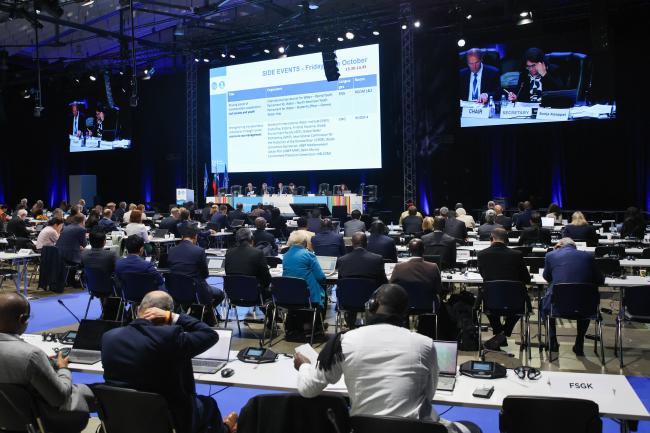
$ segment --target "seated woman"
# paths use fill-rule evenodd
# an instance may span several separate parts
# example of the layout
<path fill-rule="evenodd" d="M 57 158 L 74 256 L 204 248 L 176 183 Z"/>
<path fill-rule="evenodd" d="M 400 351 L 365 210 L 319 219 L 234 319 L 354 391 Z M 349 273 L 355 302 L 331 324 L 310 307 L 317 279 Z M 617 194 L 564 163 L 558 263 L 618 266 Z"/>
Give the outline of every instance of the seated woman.
<path fill-rule="evenodd" d="M 589 225 L 582 212 L 577 211 L 572 214 L 571 221 L 563 230 L 563 237 L 571 238 L 575 242 L 587 242 L 587 246 L 597 246 L 598 242 L 598 236 L 594 227 Z"/>
<path fill-rule="evenodd" d="M 561 224 L 562 222 L 562 214 L 561 209 L 558 204 L 554 203 L 553 202 L 550 206 L 549 204 L 548 213 L 546 214 L 546 218 L 554 218 L 555 225 L 556 224 Z"/>
<path fill-rule="evenodd" d="M 422 226 L 422 232 L 417 234 L 416 237 L 420 238 L 425 235 L 433 232 L 433 221 L 434 221 L 432 217 L 427 216 L 423 219 Z"/>
<path fill-rule="evenodd" d="M 131 213 L 129 217 L 129 224 L 125 228 L 125 232 L 127 236 L 136 235 L 141 236 L 145 243 L 149 243 L 148 232 L 146 226 L 142 222 L 142 213 L 139 209 L 134 209 Z"/>
<path fill-rule="evenodd" d="M 312 303 L 324 309 L 325 297 L 325 292 L 322 284 L 326 282 L 326 277 L 321 268 L 315 254 L 307 250 L 308 234 L 304 231 L 298 230 L 293 232 L 287 244 L 290 248 L 283 256 L 283 276 L 288 277 L 300 278 L 306 280 L 310 293 L 310 299 Z"/>

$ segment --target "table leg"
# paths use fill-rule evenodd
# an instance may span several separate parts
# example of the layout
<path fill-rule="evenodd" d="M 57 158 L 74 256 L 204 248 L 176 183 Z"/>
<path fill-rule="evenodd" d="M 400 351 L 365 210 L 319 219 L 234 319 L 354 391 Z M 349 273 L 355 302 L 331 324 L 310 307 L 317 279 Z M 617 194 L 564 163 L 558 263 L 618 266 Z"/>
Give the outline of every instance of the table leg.
<path fill-rule="evenodd" d="M 25 260 L 23 260 L 23 280 L 24 296 L 28 298 L 28 286 L 27 267 L 28 262 L 25 258 Z"/>
<path fill-rule="evenodd" d="M 542 306 L 541 295 L 542 288 L 539 284 L 537 287 L 538 315 L 538 326 L 537 324 L 538 332 L 538 340 L 539 348 L 540 352 L 544 350 L 544 347 L 542 343 L 542 335 L 541 314 L 541 310 Z"/>
<path fill-rule="evenodd" d="M 623 433 L 628 433 L 631 431 L 630 428 L 630 421 L 626 420 L 618 420 L 619 422 L 620 428 L 620 432 Z"/>
<path fill-rule="evenodd" d="M 20 283 L 21 279 L 20 266 L 19 261 L 15 260 L 11 263 L 15 266 L 16 274 L 14 280 L 14 281 L 16 288 L 16 292 L 20 294 L 21 290 L 20 289 Z"/>

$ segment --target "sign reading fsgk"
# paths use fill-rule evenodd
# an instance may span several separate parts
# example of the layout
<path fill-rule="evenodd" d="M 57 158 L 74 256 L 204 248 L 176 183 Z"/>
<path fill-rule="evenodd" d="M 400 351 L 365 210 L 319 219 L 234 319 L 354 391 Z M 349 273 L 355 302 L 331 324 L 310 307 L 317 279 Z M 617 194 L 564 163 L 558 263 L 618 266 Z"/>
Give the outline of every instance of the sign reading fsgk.
<path fill-rule="evenodd" d="M 592 383 L 578 382 L 570 382 L 569 384 L 569 388 L 572 389 L 591 389 L 593 390 L 594 388 Z"/>

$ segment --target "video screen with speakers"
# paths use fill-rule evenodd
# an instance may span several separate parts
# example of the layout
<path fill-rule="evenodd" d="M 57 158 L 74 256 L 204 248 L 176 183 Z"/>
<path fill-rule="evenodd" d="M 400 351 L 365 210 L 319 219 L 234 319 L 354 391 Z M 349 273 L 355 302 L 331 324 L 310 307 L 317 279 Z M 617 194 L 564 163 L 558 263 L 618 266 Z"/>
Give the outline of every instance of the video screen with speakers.
<path fill-rule="evenodd" d="M 610 54 L 607 50 L 594 51 L 590 45 L 578 41 L 561 43 L 556 40 L 550 41 L 518 41 L 506 43 L 490 43 L 470 45 L 469 41 L 458 54 L 459 74 L 458 98 L 460 102 L 460 127 L 468 127 L 580 121 L 608 120 L 616 117 L 616 105 Z"/>
<path fill-rule="evenodd" d="M 130 149 L 131 145 L 131 138 L 128 113 L 115 103 L 111 104 L 104 102 L 85 99 L 71 100 L 65 108 L 68 112 L 67 118 L 68 126 L 69 152 L 83 152 Z"/>

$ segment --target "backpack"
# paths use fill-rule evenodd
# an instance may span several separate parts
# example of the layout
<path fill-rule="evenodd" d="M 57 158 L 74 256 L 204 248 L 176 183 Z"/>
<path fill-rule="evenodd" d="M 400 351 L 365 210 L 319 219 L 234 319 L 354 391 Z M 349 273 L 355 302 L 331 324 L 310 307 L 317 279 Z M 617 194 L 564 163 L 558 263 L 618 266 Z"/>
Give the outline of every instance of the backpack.
<path fill-rule="evenodd" d="M 448 302 L 451 307 L 452 318 L 456 321 L 458 348 L 463 351 L 474 351 L 478 350 L 478 333 L 474 310 L 474 305 L 477 298 L 469 292 L 465 291 L 451 296 Z"/>

